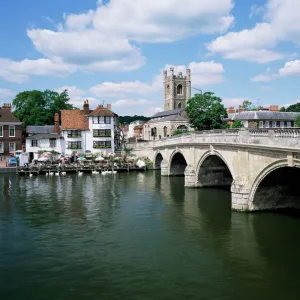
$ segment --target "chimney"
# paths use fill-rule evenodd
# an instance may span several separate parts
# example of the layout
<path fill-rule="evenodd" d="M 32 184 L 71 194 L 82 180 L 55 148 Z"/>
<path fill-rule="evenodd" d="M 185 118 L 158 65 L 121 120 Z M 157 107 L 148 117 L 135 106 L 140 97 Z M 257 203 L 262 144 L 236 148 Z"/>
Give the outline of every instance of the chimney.
<path fill-rule="evenodd" d="M 107 109 L 111 110 L 112 105 L 111 104 L 107 104 Z"/>
<path fill-rule="evenodd" d="M 227 109 L 227 114 L 231 114 L 235 113 L 235 108 L 234 107 L 230 107 L 228 108 Z"/>
<path fill-rule="evenodd" d="M 277 105 L 270 105 L 269 110 L 269 111 L 278 112 L 279 110 L 279 106 Z"/>
<path fill-rule="evenodd" d="M 12 107 L 10 103 L 4 103 L 2 107 L 2 109 L 5 109 L 10 111 L 11 113 Z"/>
<path fill-rule="evenodd" d="M 86 101 L 84 101 L 83 107 L 84 115 L 88 115 L 90 112 L 89 107 L 89 103 L 87 99 Z"/>
<path fill-rule="evenodd" d="M 60 114 L 56 113 L 54 115 L 54 132 L 58 134 L 59 136 L 61 132 L 61 130 L 60 132 L 59 121 L 59 115 Z"/>
<path fill-rule="evenodd" d="M 238 111 L 239 113 L 244 111 L 244 107 L 240 105 L 239 106 Z"/>

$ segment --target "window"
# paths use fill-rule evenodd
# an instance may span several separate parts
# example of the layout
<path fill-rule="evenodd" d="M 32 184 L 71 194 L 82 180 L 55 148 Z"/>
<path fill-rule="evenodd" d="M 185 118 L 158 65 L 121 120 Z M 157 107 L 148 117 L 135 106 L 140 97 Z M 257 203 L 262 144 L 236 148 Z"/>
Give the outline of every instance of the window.
<path fill-rule="evenodd" d="M 109 129 L 94 129 L 93 132 L 93 137 L 111 137 L 111 130 Z"/>
<path fill-rule="evenodd" d="M 53 148 L 57 147 L 56 146 L 56 139 L 49 139 L 49 146 Z"/>
<path fill-rule="evenodd" d="M 280 123 L 280 127 L 283 128 L 284 126 L 284 122 L 282 120 Z"/>
<path fill-rule="evenodd" d="M 178 103 L 178 109 L 181 109 L 181 103 Z"/>
<path fill-rule="evenodd" d="M 10 125 L 9 128 L 9 137 L 15 137 L 15 126 Z"/>
<path fill-rule="evenodd" d="M 111 124 L 111 117 L 107 116 L 96 116 L 98 117 L 93 117 L 93 124 Z"/>
<path fill-rule="evenodd" d="M 181 84 L 180 83 L 177 87 L 177 94 L 181 94 L 179 95 L 183 94 L 183 88 Z"/>
<path fill-rule="evenodd" d="M 4 153 L 4 146 L 3 142 L 0 142 L 0 153 Z"/>
<path fill-rule="evenodd" d="M 292 127 L 291 122 L 289 120 L 287 123 L 287 127 Z"/>
<path fill-rule="evenodd" d="M 75 142 L 68 142 L 68 149 L 81 149 L 81 141 L 77 141 Z"/>
<path fill-rule="evenodd" d="M 37 140 L 31 140 L 31 146 L 33 147 L 37 147 L 38 145 Z"/>
<path fill-rule="evenodd" d="M 264 124 L 264 122 L 263 121 L 259 121 L 259 128 L 263 128 Z"/>
<path fill-rule="evenodd" d="M 10 154 L 11 152 L 15 152 L 15 143 L 14 142 L 10 142 L 9 145 L 9 150 Z"/>
<path fill-rule="evenodd" d="M 111 148 L 111 141 L 94 141 L 93 144 L 93 148 Z"/>
<path fill-rule="evenodd" d="M 269 128 L 269 121 L 265 121 L 265 128 Z"/>
<path fill-rule="evenodd" d="M 272 121 L 272 127 L 275 128 L 276 128 L 276 124 L 277 122 L 276 121 Z"/>
<path fill-rule="evenodd" d="M 164 137 L 167 137 L 167 127 L 165 126 L 163 130 L 164 132 Z"/>
<path fill-rule="evenodd" d="M 81 131 L 79 130 L 68 130 L 68 138 L 76 138 L 81 137 Z"/>
<path fill-rule="evenodd" d="M 3 126 L 1 124 L 0 129 L 0 137 L 3 137 Z"/>

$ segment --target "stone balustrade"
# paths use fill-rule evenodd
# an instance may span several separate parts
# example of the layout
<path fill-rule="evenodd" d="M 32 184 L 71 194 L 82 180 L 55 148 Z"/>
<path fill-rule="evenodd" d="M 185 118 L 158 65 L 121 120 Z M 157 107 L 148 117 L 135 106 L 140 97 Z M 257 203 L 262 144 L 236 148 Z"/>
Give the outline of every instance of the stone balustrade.
<path fill-rule="evenodd" d="M 129 146 L 135 149 L 140 148 L 157 148 L 185 144 L 230 144 L 239 145 L 272 146 L 279 148 L 281 147 L 286 148 L 300 148 L 300 128 L 265 128 L 261 129 L 259 128 L 247 129 L 244 128 L 240 129 L 227 129 L 221 130 L 197 131 L 192 133 L 172 136 L 167 138 L 153 141 L 136 143 Z"/>

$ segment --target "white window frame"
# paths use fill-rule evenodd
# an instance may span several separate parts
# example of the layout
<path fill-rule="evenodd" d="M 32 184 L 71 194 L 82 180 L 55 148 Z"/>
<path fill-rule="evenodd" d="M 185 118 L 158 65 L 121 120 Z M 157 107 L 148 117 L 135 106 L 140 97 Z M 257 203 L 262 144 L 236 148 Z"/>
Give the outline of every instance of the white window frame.
<path fill-rule="evenodd" d="M 265 128 L 269 128 L 269 121 L 265 121 Z"/>
<path fill-rule="evenodd" d="M 0 125 L 0 137 L 3 137 L 3 125 Z"/>
<path fill-rule="evenodd" d="M 291 121 L 287 121 L 287 127 L 292 127 L 292 125 Z"/>
<path fill-rule="evenodd" d="M 284 121 L 280 121 L 280 128 L 284 128 Z"/>
<path fill-rule="evenodd" d="M 4 142 L 0 142 L 0 153 L 4 153 Z"/>
<path fill-rule="evenodd" d="M 277 124 L 277 122 L 276 121 L 272 121 L 272 128 L 276 128 Z"/>
<path fill-rule="evenodd" d="M 16 150 L 16 143 L 14 142 L 9 142 L 9 153 L 17 151 Z M 11 144 L 15 145 L 14 146 L 14 150 L 12 152 L 11 149 Z"/>
<path fill-rule="evenodd" d="M 39 147 L 38 146 L 38 140 L 31 140 L 31 147 Z M 33 141 L 36 141 L 36 145 L 34 146 L 33 143 L 34 145 Z"/>
<path fill-rule="evenodd" d="M 259 128 L 263 128 L 264 126 L 264 122 L 263 121 L 259 121 Z"/>
<path fill-rule="evenodd" d="M 9 137 L 15 137 L 16 132 L 15 131 L 15 126 L 13 125 L 9 125 Z M 10 133 L 12 126 L 14 130 L 14 135 L 11 135 Z"/>

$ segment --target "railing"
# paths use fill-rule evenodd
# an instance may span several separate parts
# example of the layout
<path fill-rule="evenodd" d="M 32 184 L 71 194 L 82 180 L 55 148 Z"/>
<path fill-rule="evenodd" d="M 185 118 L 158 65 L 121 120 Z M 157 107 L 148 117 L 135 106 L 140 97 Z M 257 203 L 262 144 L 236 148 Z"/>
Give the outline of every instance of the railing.
<path fill-rule="evenodd" d="M 81 134 L 68 134 L 67 137 L 70 138 L 80 138 L 81 136 Z"/>
<path fill-rule="evenodd" d="M 153 141 L 142 142 L 130 144 L 129 146 L 135 149 L 148 148 L 158 148 L 166 146 L 175 146 L 181 144 L 213 144 L 217 143 L 224 144 L 235 144 L 246 145 L 244 144 L 254 145 L 269 146 L 291 148 L 300 148 L 300 128 L 267 128 L 235 129 L 215 130 L 194 132 L 186 134 L 177 135 L 162 139 Z"/>

